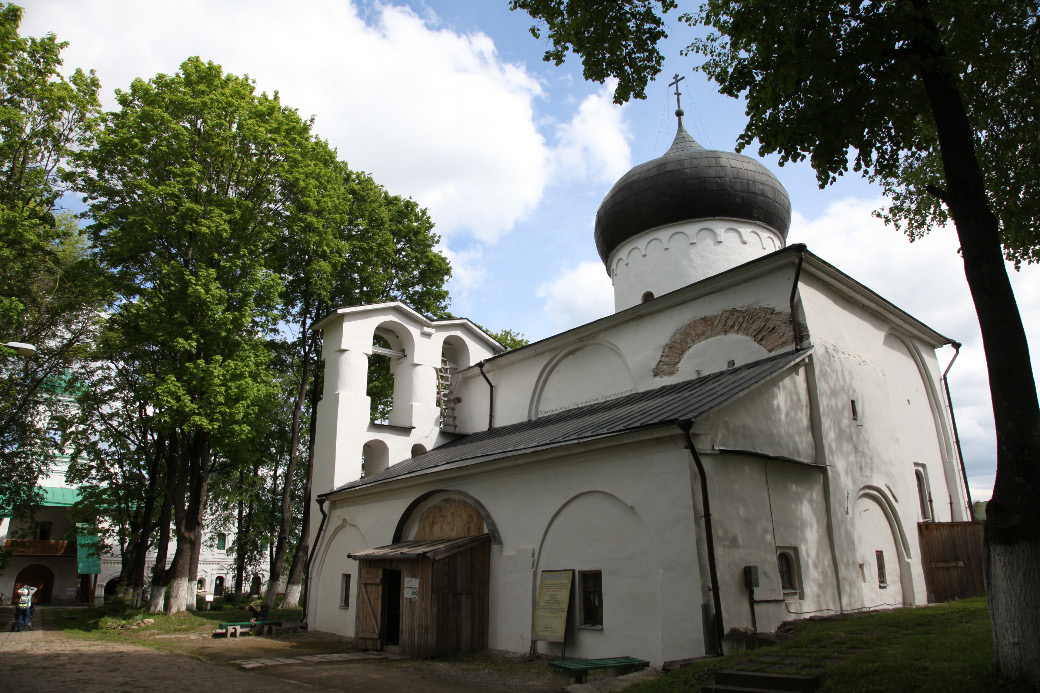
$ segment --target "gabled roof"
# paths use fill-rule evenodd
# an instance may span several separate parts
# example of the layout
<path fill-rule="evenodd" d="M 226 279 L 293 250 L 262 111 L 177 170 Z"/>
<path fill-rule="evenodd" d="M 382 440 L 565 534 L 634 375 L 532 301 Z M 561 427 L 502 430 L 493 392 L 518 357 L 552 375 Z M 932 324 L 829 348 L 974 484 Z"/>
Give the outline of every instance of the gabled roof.
<path fill-rule="evenodd" d="M 713 374 L 564 411 L 527 421 L 469 435 L 392 466 L 382 472 L 351 482 L 323 495 L 327 496 L 344 491 L 445 469 L 480 463 L 616 435 L 670 425 L 682 419 L 693 419 L 741 395 L 806 357 L 811 350 L 788 352 Z"/>

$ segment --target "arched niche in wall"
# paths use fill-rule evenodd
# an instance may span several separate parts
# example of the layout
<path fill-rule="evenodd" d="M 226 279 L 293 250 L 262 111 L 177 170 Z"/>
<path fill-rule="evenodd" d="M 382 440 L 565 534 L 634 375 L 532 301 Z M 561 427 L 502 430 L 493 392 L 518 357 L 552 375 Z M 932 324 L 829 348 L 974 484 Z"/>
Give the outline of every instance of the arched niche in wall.
<path fill-rule="evenodd" d="M 715 363 L 702 366 L 689 363 L 683 365 L 685 369 L 701 370 L 705 373 L 721 371 L 731 359 L 738 363 L 745 363 L 778 351 L 793 346 L 793 328 L 790 321 L 790 313 L 767 306 L 758 305 L 727 309 L 714 314 L 697 318 L 679 328 L 664 345 L 660 358 L 653 370 L 654 377 L 669 377 L 679 373 L 681 364 L 696 359 L 690 357 L 691 352 L 703 359 L 705 355 L 710 354 L 725 362 L 722 368 L 714 367 Z M 739 352 L 734 356 L 726 356 L 728 347 Z M 709 349 L 697 348 L 709 341 L 714 345 Z M 720 339 L 723 345 L 720 349 Z"/>
<path fill-rule="evenodd" d="M 603 633 L 625 631 L 631 637 L 633 633 L 646 643 L 648 634 L 661 632 L 662 610 L 676 609 L 683 611 L 693 607 L 688 595 L 670 595 L 666 606 L 660 602 L 661 561 L 657 554 L 654 540 L 636 509 L 612 493 L 597 490 L 578 493 L 562 503 L 546 525 L 537 549 L 535 575 L 540 575 L 542 570 L 570 568 L 575 570 L 577 600 L 570 623 L 580 624 L 582 575 L 588 573 L 599 574 L 601 594 L 599 600 Z M 582 649 L 589 641 L 580 635 L 566 649 L 580 657 L 596 656 Z"/>
<path fill-rule="evenodd" d="M 386 443 L 381 440 L 373 439 L 364 444 L 362 453 L 363 457 L 362 470 L 364 477 L 372 476 L 381 472 L 388 468 L 389 464 L 389 449 Z"/>
<path fill-rule="evenodd" d="M 862 585 L 863 606 L 867 608 L 915 605 L 915 599 L 910 561 L 911 555 L 909 543 L 894 504 L 887 494 L 878 487 L 866 486 L 860 490 L 855 501 L 853 525 L 855 538 L 856 554 Z"/>
<path fill-rule="evenodd" d="M 962 483 L 957 466 L 953 437 L 944 411 L 945 405 L 920 349 L 904 335 L 890 331 L 884 338 L 885 354 L 884 365 L 886 380 L 900 384 L 900 389 L 888 388 L 889 412 L 892 418 L 891 424 L 901 439 L 901 447 L 908 457 L 901 461 L 907 473 L 913 469 L 912 460 L 941 462 L 950 498 L 959 496 Z M 952 508 L 953 520 L 965 520 L 969 517 L 966 505 L 958 502 Z M 916 398 L 927 402 L 927 408 L 913 405 Z M 924 438 L 923 431 L 934 430 L 934 437 Z M 937 446 L 934 450 L 937 459 L 928 454 L 933 443 Z"/>
<path fill-rule="evenodd" d="M 490 535 L 491 544 L 501 544 L 501 538 L 494 520 L 484 505 L 472 495 L 462 491 L 438 489 L 423 494 L 412 501 L 400 517 L 394 535 L 394 543 L 409 540 L 461 538 L 467 536 L 475 536 L 486 533 Z"/>
<path fill-rule="evenodd" d="M 536 382 L 529 409 L 529 419 L 533 419 L 560 411 L 615 398 L 635 391 L 635 383 L 629 366 L 620 350 L 613 344 L 604 340 L 598 340 L 587 344 L 564 349 L 544 366 Z"/>

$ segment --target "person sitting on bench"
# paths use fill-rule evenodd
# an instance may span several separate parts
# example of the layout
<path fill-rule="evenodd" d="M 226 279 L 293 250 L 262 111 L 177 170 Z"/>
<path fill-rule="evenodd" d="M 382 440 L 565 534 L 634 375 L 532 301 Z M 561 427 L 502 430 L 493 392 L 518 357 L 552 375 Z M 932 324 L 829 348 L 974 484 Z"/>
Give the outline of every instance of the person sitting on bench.
<path fill-rule="evenodd" d="M 246 607 L 246 615 L 253 614 L 252 622 L 268 620 L 270 606 L 262 600 L 255 600 Z"/>

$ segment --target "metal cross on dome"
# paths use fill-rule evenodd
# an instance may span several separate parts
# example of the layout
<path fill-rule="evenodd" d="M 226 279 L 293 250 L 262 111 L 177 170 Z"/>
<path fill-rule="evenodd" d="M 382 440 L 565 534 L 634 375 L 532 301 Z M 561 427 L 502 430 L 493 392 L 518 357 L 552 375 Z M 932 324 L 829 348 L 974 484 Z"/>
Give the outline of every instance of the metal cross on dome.
<path fill-rule="evenodd" d="M 669 86 L 674 86 L 675 88 L 674 94 L 676 95 L 677 108 L 675 113 L 678 118 L 680 127 L 682 124 L 682 119 L 684 112 L 681 106 L 680 98 L 681 94 L 679 90 L 679 83 L 686 78 L 675 73 L 673 82 L 669 83 Z"/>

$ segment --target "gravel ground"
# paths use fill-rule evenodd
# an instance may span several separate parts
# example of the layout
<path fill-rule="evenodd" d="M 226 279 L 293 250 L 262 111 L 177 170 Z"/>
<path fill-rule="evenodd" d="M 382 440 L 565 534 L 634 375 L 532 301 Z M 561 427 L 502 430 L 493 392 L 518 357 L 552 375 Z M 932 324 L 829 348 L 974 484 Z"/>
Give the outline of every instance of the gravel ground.
<path fill-rule="evenodd" d="M 167 652 L 127 642 L 102 642 L 72 636 L 51 628 L 46 607 L 37 610 L 37 629 L 27 633 L 9 632 L 14 610 L 0 608 L 0 689 L 6 692 L 75 690 L 79 693 L 99 693 L 103 691 L 200 690 L 299 691 L 415 691 L 419 693 L 438 693 L 492 691 L 549 691 L 550 674 L 544 664 L 511 662 L 505 659 L 465 659 L 458 661 L 376 660 L 305 662 L 264 666 L 242 671 L 240 661 L 273 657 L 290 658 L 334 652 L 352 652 L 350 645 L 338 638 L 319 633 L 271 638 L 214 639 L 196 634 L 175 635 L 157 634 Z"/>

